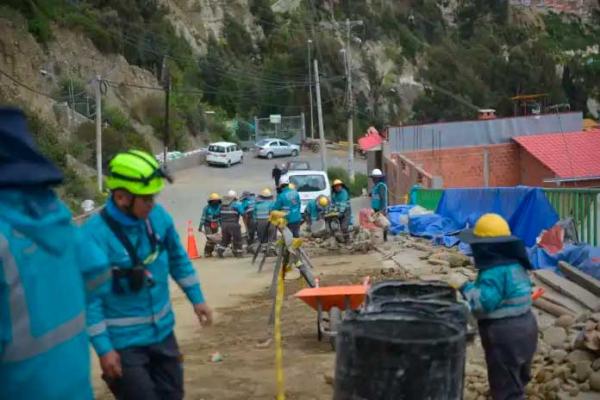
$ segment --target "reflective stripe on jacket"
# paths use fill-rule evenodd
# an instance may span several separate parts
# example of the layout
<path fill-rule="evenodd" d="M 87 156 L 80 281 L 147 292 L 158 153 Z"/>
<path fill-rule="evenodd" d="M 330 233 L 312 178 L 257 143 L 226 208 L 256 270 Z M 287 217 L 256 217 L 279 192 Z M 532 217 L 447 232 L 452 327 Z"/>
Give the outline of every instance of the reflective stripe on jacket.
<path fill-rule="evenodd" d="M 116 293 L 111 290 L 88 307 L 88 332 L 96 352 L 101 356 L 111 350 L 153 344 L 159 342 L 172 333 L 174 324 L 174 315 L 171 308 L 169 289 L 169 276 L 173 278 L 193 304 L 203 303 L 204 299 L 196 273 L 181 243 L 170 216 L 160 205 L 156 205 L 149 216 L 152 228 L 162 248 L 157 257 L 145 266 L 147 280 L 142 289 L 137 292 L 132 291 L 128 285 L 127 278 L 113 278 L 119 280 L 123 293 Z M 86 232 L 108 255 L 111 265 L 126 270 L 133 266 L 130 257 L 122 244 L 106 224 L 100 215 L 95 215 L 85 225 Z M 138 257 L 142 260 L 146 259 L 151 252 L 151 243 L 144 221 L 133 219 L 124 214 L 109 200 L 106 207 L 107 211 L 120 225 L 126 235 L 137 251 Z"/>
<path fill-rule="evenodd" d="M 350 198 L 349 191 L 343 186 L 339 192 L 332 190 L 332 204 L 338 209 L 340 213 L 344 213 L 348 209 L 350 209 Z"/>
<path fill-rule="evenodd" d="M 529 311 L 532 305 L 531 293 L 532 287 L 527 271 L 519 264 L 513 264 L 497 266 L 479 271 L 476 281 L 472 283 L 467 283 L 461 290 L 467 299 L 475 316 L 479 319 L 497 319 L 522 315 Z"/>
<path fill-rule="evenodd" d="M 72 225 L 70 213 L 49 189 L 31 189 L 25 191 L 0 189 L 0 399 L 36 399 L 69 400 L 92 399 L 90 376 L 89 343 L 85 330 L 85 314 L 86 300 L 98 295 L 98 290 L 108 279 L 108 261 L 95 245 L 83 240 L 80 229 Z"/>
<path fill-rule="evenodd" d="M 239 219 L 242 214 L 243 216 L 243 210 L 241 204 L 238 202 L 234 202 L 228 205 L 221 205 L 221 224 L 232 224 L 239 223 Z"/>
<path fill-rule="evenodd" d="M 301 202 L 300 197 L 297 191 L 292 189 L 286 186 L 278 195 L 273 207 L 274 210 L 286 211 L 287 213 L 286 219 L 288 223 L 296 223 L 301 222 L 302 218 L 301 211 Z"/>
<path fill-rule="evenodd" d="M 382 181 L 380 181 L 372 188 L 371 195 L 371 209 L 378 211 L 385 211 L 388 206 L 388 189 L 386 184 Z"/>
<path fill-rule="evenodd" d="M 267 220 L 274 203 L 274 201 L 270 199 L 264 199 L 266 200 L 259 199 L 256 203 L 254 207 L 253 215 L 255 220 Z"/>
<path fill-rule="evenodd" d="M 209 224 L 212 222 L 220 222 L 220 218 L 221 206 L 220 204 L 213 205 L 209 204 L 204 207 L 200 223 L 200 225 L 204 225 Z"/>

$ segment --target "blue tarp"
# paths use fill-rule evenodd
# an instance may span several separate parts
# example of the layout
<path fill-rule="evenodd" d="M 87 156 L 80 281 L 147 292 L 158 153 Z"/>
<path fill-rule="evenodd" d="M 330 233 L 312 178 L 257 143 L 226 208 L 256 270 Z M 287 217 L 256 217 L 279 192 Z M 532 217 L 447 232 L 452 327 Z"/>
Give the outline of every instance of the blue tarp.
<path fill-rule="evenodd" d="M 521 186 L 509 188 L 484 188 L 462 189 L 446 189 L 443 194 L 438 205 L 437 214 L 452 220 L 459 229 L 472 226 L 482 214 L 492 212 L 502 215 L 508 222 L 514 235 L 520 237 L 524 242 L 526 246 L 533 246 L 540 232 L 551 227 L 558 221 L 559 217 L 541 189 Z"/>
<path fill-rule="evenodd" d="M 559 253 L 551 254 L 546 250 L 536 245 L 528 249 L 528 255 L 531 262 L 535 269 L 550 268 L 554 268 L 558 266 L 559 261 L 564 261 L 572 265 L 591 276 L 600 279 L 600 248 L 595 247 L 585 244 L 567 244 Z"/>

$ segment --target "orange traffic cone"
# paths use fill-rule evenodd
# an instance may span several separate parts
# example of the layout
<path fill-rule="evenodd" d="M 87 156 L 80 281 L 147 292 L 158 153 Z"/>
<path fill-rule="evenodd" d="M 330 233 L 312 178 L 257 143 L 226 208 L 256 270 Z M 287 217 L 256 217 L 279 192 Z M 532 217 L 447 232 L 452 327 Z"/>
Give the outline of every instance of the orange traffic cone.
<path fill-rule="evenodd" d="M 199 253 L 197 247 L 196 241 L 192 226 L 192 220 L 188 221 L 187 245 L 187 249 L 188 257 L 191 259 L 197 259 L 201 258 Z"/>

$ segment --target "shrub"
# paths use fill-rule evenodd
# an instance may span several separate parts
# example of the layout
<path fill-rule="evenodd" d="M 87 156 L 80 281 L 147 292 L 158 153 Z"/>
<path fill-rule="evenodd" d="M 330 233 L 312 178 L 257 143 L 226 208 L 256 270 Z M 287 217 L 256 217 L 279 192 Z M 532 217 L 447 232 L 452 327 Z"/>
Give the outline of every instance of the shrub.
<path fill-rule="evenodd" d="M 331 182 L 336 179 L 340 179 L 345 183 L 347 187 L 350 192 L 351 197 L 359 197 L 362 193 L 362 189 L 368 187 L 368 176 L 364 174 L 360 173 L 355 173 L 355 178 L 353 182 L 350 182 L 348 173 L 345 168 L 339 167 L 331 167 L 327 169 L 327 174 L 330 181 Z"/>
<path fill-rule="evenodd" d="M 107 121 L 111 127 L 120 132 L 123 132 L 132 130 L 132 127 L 128 117 L 120 109 L 113 107 L 107 107 L 102 111 L 102 116 L 103 120 Z"/>

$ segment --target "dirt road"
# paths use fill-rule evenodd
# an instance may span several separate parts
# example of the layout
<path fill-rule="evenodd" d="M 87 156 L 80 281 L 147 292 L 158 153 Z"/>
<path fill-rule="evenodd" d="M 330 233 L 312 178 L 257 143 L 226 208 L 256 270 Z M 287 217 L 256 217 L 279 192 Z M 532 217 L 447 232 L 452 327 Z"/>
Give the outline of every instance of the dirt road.
<path fill-rule="evenodd" d="M 215 326 L 201 329 L 185 297 L 179 289 L 173 286 L 172 297 L 177 320 L 176 333 L 185 357 L 186 399 L 271 399 L 275 392 L 274 347 L 260 348 L 255 345 L 269 336 L 267 321 L 271 303 L 267 295 L 267 290 L 272 274 L 272 261 L 267 263 L 263 272 L 258 274 L 248 258 L 230 259 L 201 259 L 195 263 L 207 299 L 216 311 Z M 283 316 L 284 356 L 287 389 L 290 399 L 331 399 L 332 387 L 324 382 L 324 374 L 333 375 L 334 353 L 328 343 L 318 343 L 316 336 L 316 322 L 314 310 L 290 296 L 301 287 L 298 281 L 286 282 L 286 297 Z M 359 283 L 363 276 L 372 274 L 382 269 L 377 253 L 362 255 L 342 255 L 313 258 L 315 267 L 324 284 L 345 283 Z M 98 399 L 111 399 L 100 378 L 95 359 L 94 385 Z M 220 352 L 225 359 L 219 363 L 209 362 L 210 354 Z"/>

